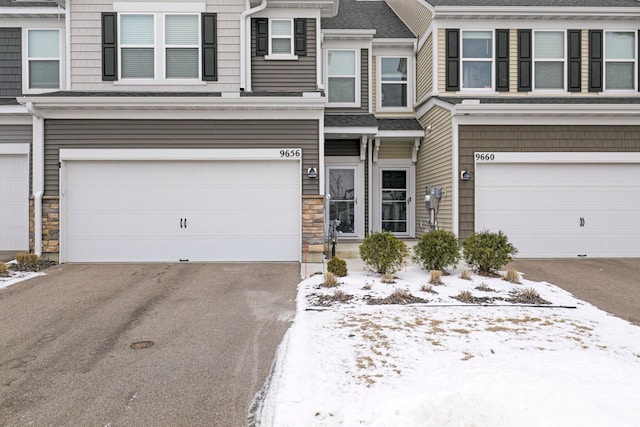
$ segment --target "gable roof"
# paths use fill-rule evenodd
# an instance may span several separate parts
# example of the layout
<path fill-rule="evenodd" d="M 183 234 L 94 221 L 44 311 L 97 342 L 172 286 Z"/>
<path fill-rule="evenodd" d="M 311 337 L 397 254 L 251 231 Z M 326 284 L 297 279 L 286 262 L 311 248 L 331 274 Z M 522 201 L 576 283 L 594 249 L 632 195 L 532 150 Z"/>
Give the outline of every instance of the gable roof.
<path fill-rule="evenodd" d="M 433 6 L 472 7 L 497 7 L 501 6 L 520 7 L 560 7 L 564 8 L 571 7 L 578 7 L 582 8 L 586 7 L 603 8 L 622 7 L 626 8 L 631 7 L 640 7 L 640 1 L 636 0 L 426 0 L 427 3 Z"/>
<path fill-rule="evenodd" d="M 379 1 L 339 0 L 338 13 L 334 18 L 323 18 L 321 25 L 323 29 L 375 29 L 376 31 L 374 38 L 414 38 L 416 37 L 402 21 L 384 1 Z"/>

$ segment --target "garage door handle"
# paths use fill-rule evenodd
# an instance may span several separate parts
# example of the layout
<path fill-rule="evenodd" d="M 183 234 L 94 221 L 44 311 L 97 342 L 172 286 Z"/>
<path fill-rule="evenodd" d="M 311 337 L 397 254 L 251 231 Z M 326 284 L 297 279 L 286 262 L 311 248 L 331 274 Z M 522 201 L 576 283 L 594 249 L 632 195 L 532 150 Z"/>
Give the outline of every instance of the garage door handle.
<path fill-rule="evenodd" d="M 580 219 L 580 227 L 584 227 L 585 225 L 585 220 L 582 216 Z"/>
<path fill-rule="evenodd" d="M 183 220 L 184 219 L 180 218 L 180 227 L 182 230 L 183 226 Z"/>
<path fill-rule="evenodd" d="M 184 227 L 186 230 L 187 226 L 187 218 L 185 218 L 184 221 Z"/>

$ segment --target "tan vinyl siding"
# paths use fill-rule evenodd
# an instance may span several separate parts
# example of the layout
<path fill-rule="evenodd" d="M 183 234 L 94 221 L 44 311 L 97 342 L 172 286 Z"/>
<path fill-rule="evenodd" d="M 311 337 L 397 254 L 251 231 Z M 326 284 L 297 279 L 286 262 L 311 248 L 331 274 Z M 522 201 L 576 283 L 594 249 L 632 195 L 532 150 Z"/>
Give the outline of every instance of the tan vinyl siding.
<path fill-rule="evenodd" d="M 378 156 L 379 159 L 406 159 L 411 158 L 412 142 L 408 141 L 386 141 L 382 140 L 380 146 Z"/>
<path fill-rule="evenodd" d="M 437 62 L 438 60 L 438 92 L 443 94 L 446 93 L 446 30 L 441 27 L 438 31 Z"/>
<path fill-rule="evenodd" d="M 299 56 L 297 60 L 289 60 L 285 61 L 277 60 L 266 60 L 261 56 L 255 56 L 255 22 L 252 21 L 252 38 L 251 43 L 252 55 L 251 59 L 252 91 L 317 91 L 316 38 L 316 19 L 307 19 L 307 56 Z"/>
<path fill-rule="evenodd" d="M 402 20 L 415 35 L 419 36 L 425 33 L 432 21 L 432 14 L 427 7 L 417 0 L 385 0 L 386 2 Z"/>
<path fill-rule="evenodd" d="M 319 163 L 319 125 L 317 120 L 209 120 L 181 120 L 177 121 L 161 120 L 46 120 L 45 125 L 45 194 L 51 196 L 57 195 L 59 190 L 59 177 L 58 172 L 59 152 L 60 148 L 114 148 L 123 150 L 133 148 L 151 148 L 155 149 L 170 148 L 192 149 L 239 148 L 245 149 L 258 148 L 302 148 L 303 152 L 302 172 L 303 194 L 310 195 L 318 195 L 318 179 L 308 179 L 303 172 L 312 167 L 317 167 Z"/>
<path fill-rule="evenodd" d="M 332 112 L 353 113 L 369 113 L 369 81 L 370 77 L 369 68 L 369 49 L 361 49 L 361 62 L 360 60 L 361 68 L 360 92 L 361 96 L 360 99 L 361 103 L 359 108 L 333 107 L 329 104 L 327 104 L 327 109 Z"/>
<path fill-rule="evenodd" d="M 509 93 L 518 94 L 518 29 L 510 29 L 509 36 L 510 41 L 509 44 L 510 53 L 509 58 L 509 82 L 510 88 Z"/>
<path fill-rule="evenodd" d="M 438 228 L 452 231 L 452 209 L 453 197 L 457 197 L 452 190 L 452 135 L 451 114 L 448 110 L 438 107 L 434 107 L 425 115 L 418 120 L 425 128 L 431 124 L 432 130 L 426 136 L 419 150 L 416 168 L 416 231 L 418 236 L 424 233 L 428 225 L 429 215 L 424 202 L 424 192 L 426 186 L 439 187 L 443 188 L 443 193 L 437 218 Z"/>
<path fill-rule="evenodd" d="M 470 170 L 474 176 L 474 155 L 475 151 L 492 152 L 640 152 L 640 126 L 581 126 L 459 126 L 459 170 Z M 474 230 L 474 179 L 466 181 L 460 181 L 459 230 L 461 239 L 467 238 Z"/>
<path fill-rule="evenodd" d="M 101 0 L 75 0 L 70 2 L 71 16 L 71 56 L 72 90 L 120 90 L 125 91 L 140 90 L 140 86 L 134 84 L 130 85 L 102 81 L 101 60 L 101 12 L 113 12 L 112 2 Z M 240 60 L 239 44 L 239 30 L 240 15 L 245 9 L 245 1 L 237 0 L 227 1 L 223 4 L 212 0 L 207 0 L 206 12 L 217 13 L 218 69 L 218 82 L 198 82 L 192 85 L 177 85 L 163 82 L 160 84 L 146 85 L 143 89 L 151 91 L 239 91 Z"/>
<path fill-rule="evenodd" d="M 418 52 L 417 54 L 416 87 L 416 98 L 418 101 L 430 95 L 433 90 L 433 63 L 432 59 L 433 51 L 433 36 L 432 34 L 427 37 L 425 42 Z"/>
<path fill-rule="evenodd" d="M 589 49 L 588 30 L 582 30 L 582 35 L 581 46 L 582 52 L 581 65 L 581 92 L 589 95 Z"/>

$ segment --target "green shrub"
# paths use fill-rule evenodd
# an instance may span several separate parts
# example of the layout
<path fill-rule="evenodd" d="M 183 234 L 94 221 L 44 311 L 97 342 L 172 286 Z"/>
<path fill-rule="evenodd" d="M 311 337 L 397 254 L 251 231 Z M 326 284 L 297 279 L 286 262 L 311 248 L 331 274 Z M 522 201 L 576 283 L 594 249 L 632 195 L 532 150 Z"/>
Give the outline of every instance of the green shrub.
<path fill-rule="evenodd" d="M 413 259 L 428 271 L 437 270 L 443 271 L 448 266 L 455 266 L 459 259 L 460 255 L 460 250 L 456 236 L 452 232 L 444 230 L 434 230 L 426 233 L 421 236 L 418 243 L 413 247 L 414 255 Z"/>
<path fill-rule="evenodd" d="M 28 253 L 16 253 L 16 260 L 19 267 L 26 268 L 33 268 L 37 267 L 39 260 L 38 254 Z"/>
<path fill-rule="evenodd" d="M 366 237 L 360 247 L 359 251 L 361 259 L 364 261 L 366 268 L 380 274 L 393 273 L 400 269 L 405 263 L 405 259 L 408 255 L 408 250 L 406 244 L 389 232 L 384 231 L 382 232 L 375 232 Z"/>
<path fill-rule="evenodd" d="M 510 262 L 514 256 L 518 251 L 508 240 L 507 236 L 500 231 L 496 233 L 491 232 L 485 231 L 475 233 L 463 242 L 462 246 L 463 250 L 463 256 L 469 266 L 477 271 L 481 274 L 488 275 L 496 274 L 496 271 L 500 269 Z"/>
<path fill-rule="evenodd" d="M 337 276 L 342 277 L 347 276 L 347 265 L 346 261 L 337 257 L 334 257 L 328 262 L 327 266 L 327 270 Z"/>
<path fill-rule="evenodd" d="M 9 273 L 8 272 L 9 268 L 8 267 L 5 263 L 1 262 L 0 263 L 0 277 L 3 277 L 8 276 Z"/>

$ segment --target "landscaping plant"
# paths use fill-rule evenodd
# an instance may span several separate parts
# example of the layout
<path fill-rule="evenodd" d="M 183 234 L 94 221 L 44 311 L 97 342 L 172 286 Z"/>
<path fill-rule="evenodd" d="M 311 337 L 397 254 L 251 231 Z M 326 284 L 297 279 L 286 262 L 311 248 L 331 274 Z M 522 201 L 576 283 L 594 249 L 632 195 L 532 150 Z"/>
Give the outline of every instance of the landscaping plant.
<path fill-rule="evenodd" d="M 518 251 L 508 240 L 507 236 L 500 231 L 495 233 L 486 230 L 481 232 L 476 232 L 463 242 L 462 246 L 464 259 L 470 267 L 476 270 L 479 274 L 488 275 L 495 275 L 497 271 L 510 262 Z"/>
<path fill-rule="evenodd" d="M 399 270 L 405 263 L 405 259 L 408 255 L 408 250 L 406 244 L 389 232 L 383 231 L 372 233 L 365 238 L 359 249 L 361 259 L 363 260 L 367 269 L 380 274 L 393 273 Z"/>
<path fill-rule="evenodd" d="M 346 261 L 337 257 L 335 257 L 328 261 L 327 270 L 337 276 L 342 277 L 347 276 L 347 265 Z"/>
<path fill-rule="evenodd" d="M 413 259 L 427 270 L 438 270 L 442 271 L 448 266 L 455 266 L 459 259 L 460 255 L 460 251 L 457 238 L 452 232 L 444 230 L 434 230 L 426 233 L 421 236 L 418 243 L 413 248 L 414 254 Z"/>
<path fill-rule="evenodd" d="M 8 272 L 9 268 L 8 267 L 5 263 L 1 262 L 0 263 L 0 277 L 4 277 L 8 276 L 9 273 Z"/>

